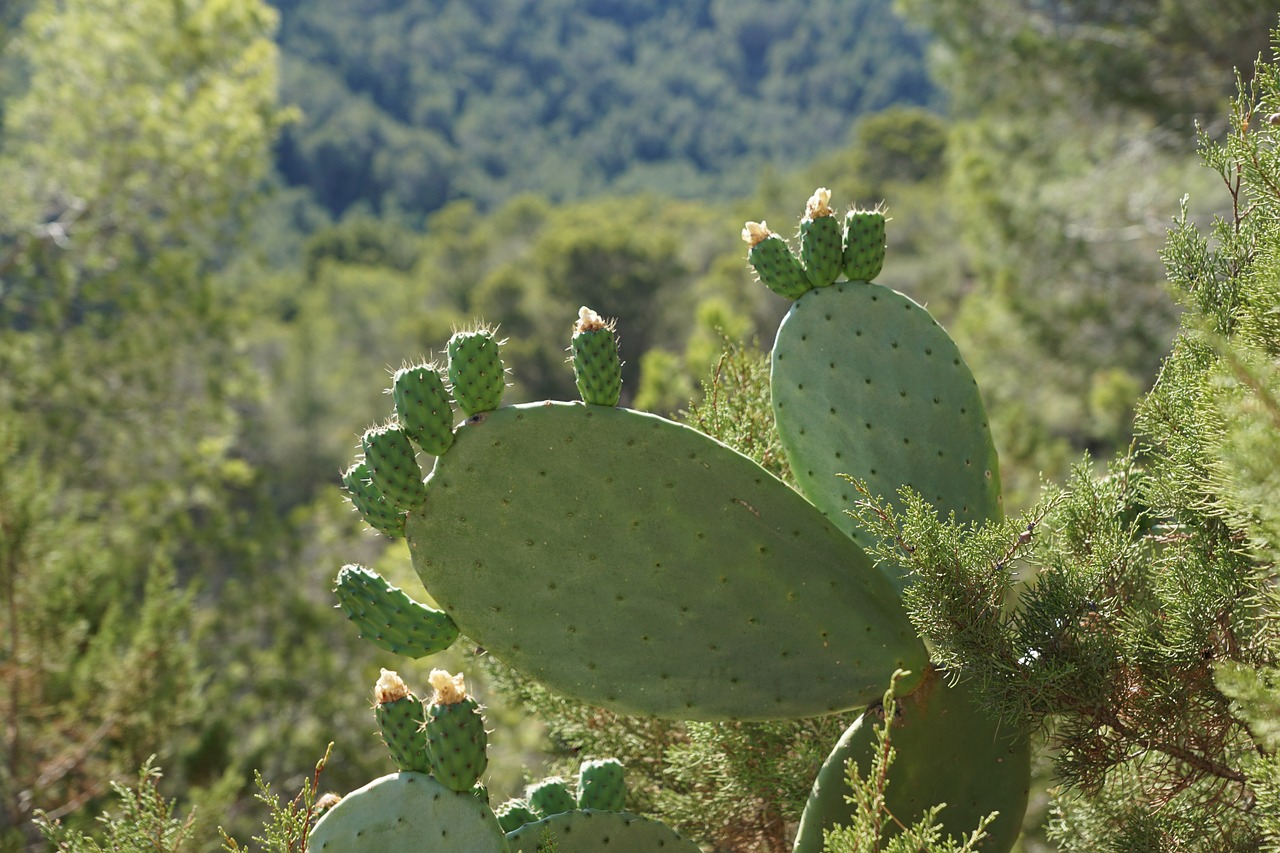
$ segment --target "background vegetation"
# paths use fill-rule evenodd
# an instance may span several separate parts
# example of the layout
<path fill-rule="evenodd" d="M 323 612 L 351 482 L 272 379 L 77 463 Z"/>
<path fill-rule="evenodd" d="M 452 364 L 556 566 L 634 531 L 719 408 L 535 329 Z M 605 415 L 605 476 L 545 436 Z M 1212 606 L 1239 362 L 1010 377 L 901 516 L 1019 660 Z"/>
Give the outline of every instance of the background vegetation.
<path fill-rule="evenodd" d="M 258 832 L 265 810 L 253 797 L 255 768 L 279 791 L 297 791 L 333 739 L 325 785 L 346 790 L 384 771 L 366 704 L 380 661 L 332 611 L 327 588 L 341 561 L 359 560 L 414 588 L 406 554 L 364 532 L 335 487 L 389 370 L 478 315 L 502 323 L 516 370 L 512 399 L 573 394 L 560 347 L 580 303 L 621 319 L 628 403 L 667 413 L 689 407 L 728 339 L 764 347 L 786 305 L 750 280 L 737 234 L 744 219 L 791 223 L 814 186 L 831 186 L 837 205 L 889 203 L 890 259 L 882 280 L 926 303 L 956 335 L 987 396 L 1013 510 L 1034 504 L 1042 478 L 1063 483 L 1085 450 L 1102 462 L 1128 450 L 1134 407 L 1153 384 L 1180 321 L 1159 253 L 1185 192 L 1192 226 L 1232 207 L 1196 156 L 1196 122 L 1211 139 L 1225 137 L 1236 68 L 1247 78 L 1276 21 L 1274 5 L 1256 0 L 1151 3 L 863 2 L 532 3 L 284 2 L 273 8 L 258 0 L 30 0 L 0 6 L 0 675 L 4 760 L 0 762 L 0 850 L 40 849 L 33 811 L 88 829 L 118 780 L 133 780 L 152 754 L 181 810 L 197 809 L 191 849 L 217 850 L 219 823 L 243 841 Z M 506 796 L 555 747 L 499 692 L 490 690 L 495 796 Z M 723 734 L 699 732 L 704 751 L 733 756 Z M 732 369 L 758 372 L 749 346 Z"/>

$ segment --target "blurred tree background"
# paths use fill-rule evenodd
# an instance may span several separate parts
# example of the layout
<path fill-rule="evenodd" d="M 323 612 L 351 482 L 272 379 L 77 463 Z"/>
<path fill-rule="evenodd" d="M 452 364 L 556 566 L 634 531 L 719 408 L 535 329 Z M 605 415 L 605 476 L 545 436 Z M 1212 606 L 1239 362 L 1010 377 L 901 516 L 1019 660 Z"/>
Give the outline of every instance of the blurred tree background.
<path fill-rule="evenodd" d="M 585 0 L 475 4 L 434 0 L 21 0 L 0 5 L 0 699 L 5 721 L 0 772 L 0 850 L 40 849 L 33 809 L 87 829 L 110 789 L 156 755 L 166 791 L 202 814 L 194 847 L 218 849 L 217 825 L 248 839 L 264 814 L 253 798 L 255 768 L 280 790 L 296 790 L 331 740 L 337 741 L 325 784 L 346 790 L 384 771 L 366 702 L 381 661 L 332 610 L 328 587 L 341 562 L 359 560 L 414 590 L 406 552 L 364 531 L 335 488 L 390 370 L 441 345 L 452 328 L 482 317 L 502 324 L 516 400 L 574 395 L 563 351 L 579 304 L 620 318 L 627 404 L 671 414 L 689 406 L 729 339 L 766 347 L 786 304 L 752 281 L 737 234 L 745 219 L 794 222 L 813 187 L 831 186 L 837 205 L 888 203 L 890 259 L 881 280 L 926 303 L 956 336 L 986 394 L 1013 510 L 1034 502 L 1042 478 L 1061 481 L 1084 450 L 1105 461 L 1129 446 L 1133 407 L 1151 385 L 1179 322 L 1158 254 L 1182 195 L 1190 192 L 1192 221 L 1206 221 L 1217 198 L 1195 155 L 1196 126 L 1223 134 L 1226 99 L 1266 45 L 1275 6 L 1261 0 L 1077 3 L 984 0 L 628 3 Z M 518 789 L 522 765 L 539 766 L 542 733 L 482 686 L 495 735 L 494 797 Z"/>

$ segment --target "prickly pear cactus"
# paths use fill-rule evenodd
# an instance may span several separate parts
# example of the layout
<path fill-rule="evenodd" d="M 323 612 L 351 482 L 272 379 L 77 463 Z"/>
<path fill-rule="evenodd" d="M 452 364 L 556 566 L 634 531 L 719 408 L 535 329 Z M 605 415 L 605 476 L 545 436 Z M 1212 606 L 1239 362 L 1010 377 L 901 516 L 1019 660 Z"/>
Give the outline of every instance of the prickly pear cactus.
<path fill-rule="evenodd" d="M 856 501 L 849 476 L 886 498 L 909 486 L 961 521 L 979 524 L 1002 517 L 999 474 L 980 394 L 953 341 L 919 304 L 873 281 L 884 261 L 884 215 L 876 209 L 836 217 L 825 189 L 812 196 L 800 229 L 800 255 L 762 224 L 747 223 L 748 259 L 769 289 L 795 301 L 775 337 L 771 382 L 775 420 L 800 489 L 794 490 L 739 453 L 685 425 L 616 406 L 613 333 L 573 344 L 575 369 L 585 403 L 537 402 L 498 408 L 506 374 L 492 330 L 457 333 L 447 346 L 453 397 L 468 418 L 431 446 L 440 451 L 424 484 L 403 425 L 415 415 L 366 433 L 364 458 L 370 489 L 357 505 L 374 526 L 397 535 L 399 514 L 417 575 L 459 630 L 508 665 L 570 697 L 613 710 L 690 720 L 783 719 L 864 707 L 878 700 L 899 669 L 913 674 L 896 683 L 905 717 L 889 791 L 905 816 L 943 800 L 952 806 L 946 825 L 967 832 L 966 819 L 999 809 L 1002 821 L 984 850 L 1007 851 L 1016 838 L 1030 772 L 1025 738 L 1001 731 L 963 686 L 949 687 L 930 672 L 927 651 L 906 618 L 900 593 L 911 580 L 893 566 L 874 567 L 864 549 L 868 538 L 845 511 Z M 578 802 L 566 791 L 554 806 L 532 791 L 530 803 L 507 811 L 513 849 L 534 851 L 551 842 L 562 853 L 589 849 L 685 849 L 671 831 L 587 803 L 619 807 L 609 769 L 582 778 Z M 813 845 L 838 808 L 834 767 L 865 752 L 868 724 L 857 723 L 836 748 L 806 814 L 801 844 Z M 437 764 L 432 739 L 432 772 L 461 792 L 477 782 L 472 759 L 447 768 Z M 938 770 L 933 760 L 946 752 L 963 767 Z M 577 336 L 602 330 L 592 321 Z M 543 815 L 532 824 L 523 808 Z"/>

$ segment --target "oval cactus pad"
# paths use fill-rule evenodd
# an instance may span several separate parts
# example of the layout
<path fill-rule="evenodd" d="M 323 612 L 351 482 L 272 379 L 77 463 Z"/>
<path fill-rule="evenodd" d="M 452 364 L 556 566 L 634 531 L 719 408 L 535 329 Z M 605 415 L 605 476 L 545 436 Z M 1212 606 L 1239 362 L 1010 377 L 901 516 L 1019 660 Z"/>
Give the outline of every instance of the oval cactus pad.
<path fill-rule="evenodd" d="M 345 796 L 317 822 L 310 834 L 307 847 L 308 853 L 421 853 L 425 851 L 468 851 L 472 853 L 508 853 L 508 843 L 493 813 L 472 794 L 452 792 L 429 775 L 413 772 L 403 772 L 380 778 Z"/>
<path fill-rule="evenodd" d="M 458 429 L 454 446 L 438 460 L 427 486 L 428 500 L 408 518 L 406 533 L 416 570 L 433 597 L 467 635 L 503 661 L 565 695 L 617 710 L 683 719 L 766 719 L 813 715 L 862 706 L 879 697 L 896 668 L 921 672 L 926 655 L 889 583 L 872 568 L 865 553 L 802 497 L 748 458 L 691 428 L 632 410 L 550 402 L 501 408 Z"/>
<path fill-rule="evenodd" d="M 880 285 L 848 281 L 808 292 L 794 304 L 780 326 L 772 354 L 771 392 L 778 430 L 796 478 L 806 496 L 837 525 L 865 547 L 874 544 L 847 512 L 859 497 L 845 475 L 864 480 L 872 493 L 896 501 L 898 489 L 908 485 L 932 502 L 942 517 L 954 512 L 958 521 L 978 523 L 1003 517 L 997 458 L 977 384 L 952 339 L 925 309 L 906 296 Z M 904 582 L 889 572 L 896 585 Z"/>

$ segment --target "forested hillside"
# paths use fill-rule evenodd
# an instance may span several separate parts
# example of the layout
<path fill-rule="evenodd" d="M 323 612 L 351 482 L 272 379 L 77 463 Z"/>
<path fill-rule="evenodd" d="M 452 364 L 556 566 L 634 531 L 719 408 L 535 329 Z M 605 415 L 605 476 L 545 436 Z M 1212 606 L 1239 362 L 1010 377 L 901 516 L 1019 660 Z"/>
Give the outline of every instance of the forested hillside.
<path fill-rule="evenodd" d="M 576 396 L 564 351 L 580 304 L 619 320 L 626 404 L 695 421 L 714 375 L 767 376 L 766 350 L 787 302 L 755 282 L 739 235 L 746 220 L 765 221 L 788 238 L 815 187 L 831 187 L 835 208 L 887 206 L 889 259 L 879 280 L 925 304 L 957 340 L 984 394 L 1011 513 L 1035 504 L 1043 482 L 1064 483 L 1083 454 L 1110 461 L 1134 445 L 1134 410 L 1156 380 L 1184 310 L 1171 295 L 1161 253 L 1184 194 L 1188 230 L 1251 210 L 1237 182 L 1199 165 L 1196 138 L 1222 139 L 1239 70 L 1244 86 L 1277 18 L 1274 0 L 1049 3 L 999 0 L 638 1 L 252 0 L 18 0 L 0 3 L 0 710 L 0 851 L 43 850 L 35 809 L 72 830 L 100 831 L 93 818 L 153 754 L 181 815 L 198 808 L 192 851 L 220 850 L 219 825 L 245 842 L 263 825 L 253 774 L 292 797 L 332 740 L 325 786 L 349 790 L 386 769 L 369 710 L 369 687 L 388 662 L 334 611 L 330 588 L 342 562 L 358 561 L 415 591 L 407 548 L 371 534 L 338 485 L 371 418 L 387 416 L 389 373 L 405 361 L 437 357 L 451 330 L 486 318 L 509 340 L 509 401 Z M 769 835 L 783 848 L 797 801 L 759 809 L 776 784 L 802 800 L 814 768 L 791 763 L 783 780 L 728 766 L 712 783 L 678 784 L 645 802 L 711 846 L 719 831 Z M 432 666 L 471 666 L 495 729 L 489 782 L 495 801 L 520 789 L 524 776 L 575 753 L 573 707 L 530 716 L 517 697 L 486 682 L 472 655 L 451 650 L 446 658 L 393 664 L 421 683 Z M 721 760 L 716 750 L 799 743 L 806 729 L 673 728 L 689 768 Z M 677 777 L 639 721 L 620 738 L 657 781 Z M 1227 295 L 1244 262 L 1206 255 L 1204 274 Z M 1029 818 L 1026 852 L 1046 850 L 1046 796 Z"/>
<path fill-rule="evenodd" d="M 889 0 L 790 2 L 711 0 L 641 3 L 592 0 L 508 0 L 483 4 L 430 0 L 373 0 L 358 3 L 281 1 L 282 97 L 304 109 L 304 120 L 286 131 L 278 147 L 277 164 L 287 183 L 307 186 L 327 211 L 336 216 L 359 203 L 367 212 L 407 214 L 413 222 L 452 199 L 470 197 L 487 209 L 503 198 L 528 190 L 558 201 L 606 192 L 654 192 L 685 197 L 743 195 L 763 166 L 792 171 L 820 152 L 843 143 L 857 117 L 893 105 L 934 104 L 938 93 L 923 67 L 923 35 L 894 15 Z"/>

